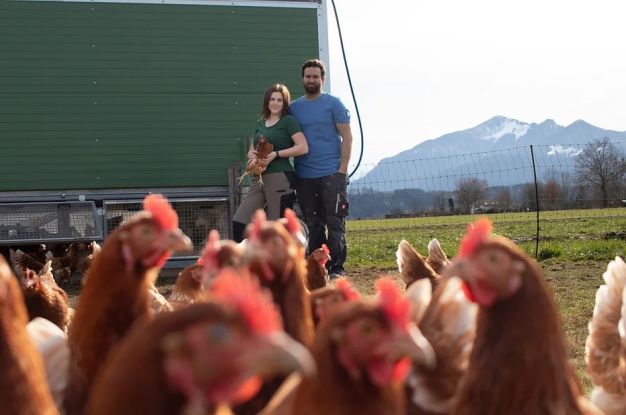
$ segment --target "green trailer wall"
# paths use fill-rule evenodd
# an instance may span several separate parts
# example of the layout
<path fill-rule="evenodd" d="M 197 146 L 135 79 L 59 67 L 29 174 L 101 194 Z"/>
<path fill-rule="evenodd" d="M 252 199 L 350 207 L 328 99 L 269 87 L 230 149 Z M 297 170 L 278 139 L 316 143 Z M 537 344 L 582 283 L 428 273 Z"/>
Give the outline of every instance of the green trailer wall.
<path fill-rule="evenodd" d="M 189 186 L 226 186 L 228 182 L 227 168 L 242 159 L 266 87 L 275 82 L 285 82 L 296 97 L 302 93 L 300 67 L 303 60 L 319 55 L 317 8 L 257 7 L 202 5 L 36 1 L 0 1 L 0 175 L 0 191 L 79 189 L 151 188 Z"/>

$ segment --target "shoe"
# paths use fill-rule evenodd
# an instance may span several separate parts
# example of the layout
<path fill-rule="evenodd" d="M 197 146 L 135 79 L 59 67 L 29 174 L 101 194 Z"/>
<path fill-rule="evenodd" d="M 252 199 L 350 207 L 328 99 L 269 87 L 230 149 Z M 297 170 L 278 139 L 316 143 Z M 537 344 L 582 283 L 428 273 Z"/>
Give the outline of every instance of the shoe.
<path fill-rule="evenodd" d="M 329 278 L 332 280 L 343 277 L 345 277 L 345 272 L 343 271 L 337 271 L 329 274 Z"/>

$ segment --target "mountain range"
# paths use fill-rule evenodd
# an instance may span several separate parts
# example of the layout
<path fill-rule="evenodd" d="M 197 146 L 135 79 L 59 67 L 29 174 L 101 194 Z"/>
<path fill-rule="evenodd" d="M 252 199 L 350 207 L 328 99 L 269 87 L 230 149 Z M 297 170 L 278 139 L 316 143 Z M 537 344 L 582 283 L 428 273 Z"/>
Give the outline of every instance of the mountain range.
<path fill-rule="evenodd" d="M 626 132 L 607 130 L 592 125 L 582 120 L 578 120 L 567 126 L 562 126 L 549 119 L 541 123 L 527 123 L 501 116 L 496 116 L 472 128 L 450 133 L 434 139 L 425 141 L 408 150 L 382 160 L 367 174 L 352 182 L 349 189 L 351 193 L 373 190 L 380 191 L 415 188 L 431 191 L 448 191 L 454 189 L 458 180 L 473 177 L 486 181 L 490 186 L 508 186 L 531 182 L 535 174 L 540 179 L 564 172 L 574 172 L 575 158 L 587 144 L 596 139 L 608 138 L 623 149 L 626 144 Z"/>

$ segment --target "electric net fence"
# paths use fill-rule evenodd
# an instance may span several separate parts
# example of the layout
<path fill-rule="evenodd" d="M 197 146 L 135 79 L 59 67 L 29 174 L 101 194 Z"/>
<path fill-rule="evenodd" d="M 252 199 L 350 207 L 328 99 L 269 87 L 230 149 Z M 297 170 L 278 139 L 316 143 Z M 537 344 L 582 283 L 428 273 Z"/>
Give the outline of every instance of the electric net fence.
<path fill-rule="evenodd" d="M 487 215 L 497 224 L 506 225 L 508 236 L 521 243 L 534 244 L 571 238 L 603 239 L 607 238 L 626 239 L 626 142 L 597 140 L 590 144 L 557 144 L 524 146 L 458 155 L 443 155 L 439 157 L 421 158 L 406 154 L 403 159 L 362 166 L 367 173 L 349 184 L 350 214 L 347 224 L 347 241 L 352 249 L 364 249 L 374 238 L 393 247 L 402 238 L 418 235 L 420 241 L 445 233 L 448 228 L 458 229 L 461 223 L 472 221 L 476 215 Z"/>

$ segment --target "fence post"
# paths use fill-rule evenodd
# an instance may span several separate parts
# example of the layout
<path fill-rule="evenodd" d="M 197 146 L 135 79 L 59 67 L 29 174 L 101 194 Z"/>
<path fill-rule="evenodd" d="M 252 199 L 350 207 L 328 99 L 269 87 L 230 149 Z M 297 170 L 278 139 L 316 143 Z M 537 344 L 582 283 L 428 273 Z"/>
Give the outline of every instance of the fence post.
<path fill-rule="evenodd" d="M 534 182 L 535 188 L 536 210 L 536 233 L 535 256 L 536 260 L 538 256 L 538 247 L 540 234 L 539 217 L 540 208 L 539 203 L 538 184 L 536 170 L 536 165 L 534 155 L 533 145 L 530 145 L 531 156 L 533 171 Z"/>
<path fill-rule="evenodd" d="M 232 223 L 232 217 L 239 206 L 241 202 L 242 195 L 242 191 L 241 186 L 238 179 L 241 175 L 241 165 L 238 163 L 228 169 L 229 202 L 229 214 L 228 221 L 229 237 L 232 238 L 233 236 Z"/>

